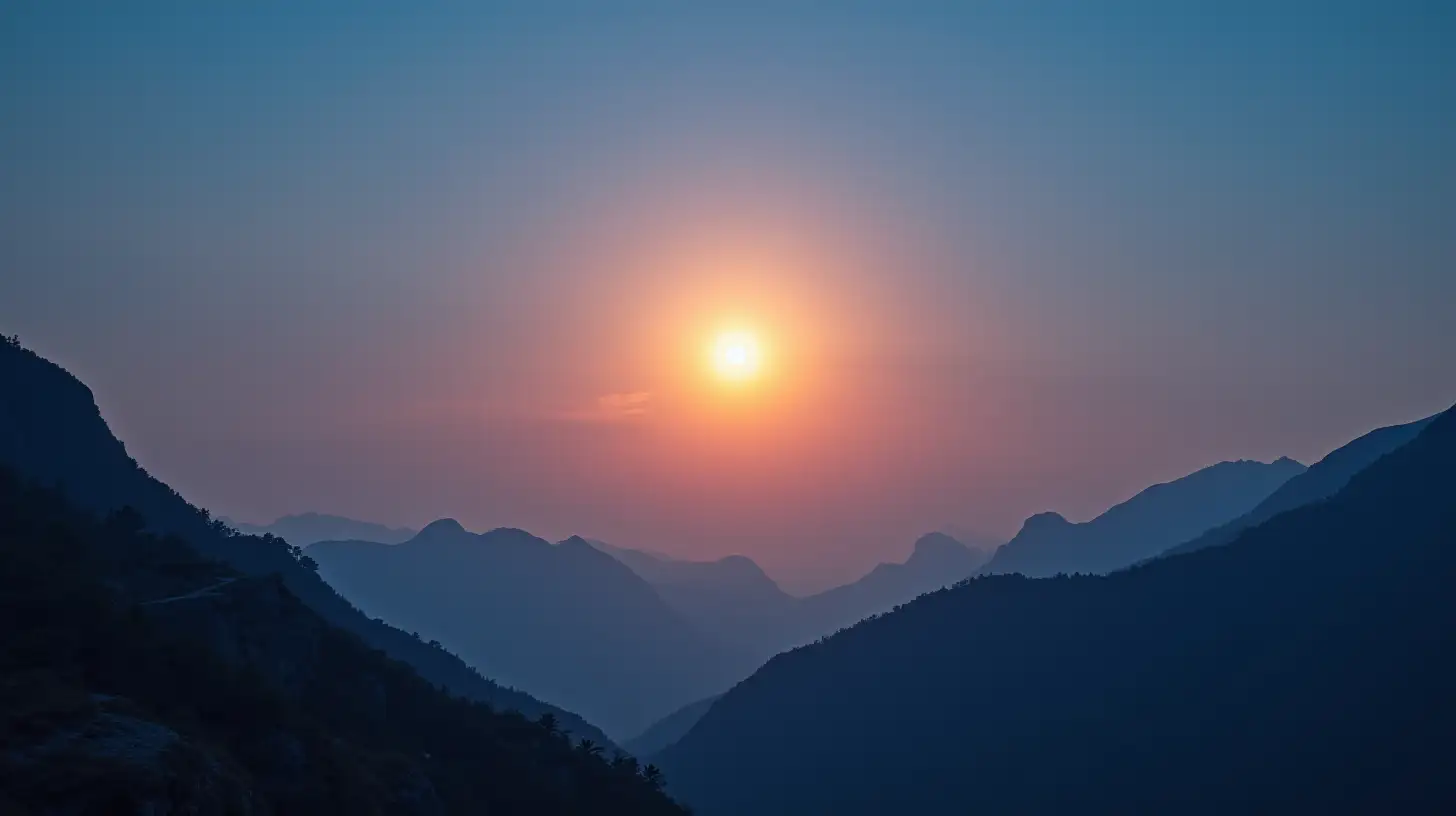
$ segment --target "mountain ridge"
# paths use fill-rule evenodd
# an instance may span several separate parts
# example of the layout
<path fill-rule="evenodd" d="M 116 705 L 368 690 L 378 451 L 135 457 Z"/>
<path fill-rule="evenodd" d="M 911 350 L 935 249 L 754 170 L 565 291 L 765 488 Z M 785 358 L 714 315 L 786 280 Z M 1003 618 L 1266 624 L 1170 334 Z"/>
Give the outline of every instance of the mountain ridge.
<path fill-rule="evenodd" d="M 1225 524 L 1208 530 L 1197 537 L 1175 546 L 1159 555 L 1173 555 L 1230 542 L 1244 529 L 1267 520 L 1280 513 L 1325 498 L 1341 489 L 1354 475 L 1383 456 L 1410 441 L 1433 420 L 1433 416 L 1409 423 L 1379 428 L 1362 435 L 1331 452 L 1303 472 L 1291 478 L 1246 514 Z"/>
<path fill-rule="evenodd" d="M 1072 523 L 1056 512 L 1038 513 L 1028 518 L 1014 538 L 996 552 L 981 570 L 981 574 L 1020 573 L 1036 578 L 1062 573 L 1103 573 L 1130 566 L 1247 512 L 1289 480 L 1305 470 L 1303 465 L 1284 456 L 1268 463 L 1246 460 L 1220 462 L 1171 481 L 1151 485 L 1086 522 Z"/>

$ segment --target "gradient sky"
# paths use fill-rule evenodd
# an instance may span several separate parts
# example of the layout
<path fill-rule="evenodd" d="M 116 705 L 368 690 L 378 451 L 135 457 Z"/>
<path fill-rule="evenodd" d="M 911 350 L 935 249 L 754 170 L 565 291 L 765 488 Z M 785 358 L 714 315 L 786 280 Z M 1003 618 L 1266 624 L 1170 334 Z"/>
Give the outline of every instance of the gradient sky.
<path fill-rule="evenodd" d="M 517 525 L 555 539 L 573 533 L 699 558 L 742 551 L 800 588 L 853 577 L 878 560 L 903 558 L 916 534 L 950 524 L 1010 535 L 1025 515 L 1050 508 L 1081 520 L 1145 486 L 1229 457 L 1314 459 L 1365 429 L 1431 414 L 1456 399 L 1456 12 L 1443 3 L 722 4 L 342 4 L 61 3 L 4 4 L 0 25 L 0 329 L 81 375 L 132 452 L 153 472 L 214 512 L 252 521 L 309 509 L 404 525 L 452 515 L 473 529 Z M 705 374 L 700 352 L 717 327 L 752 324 L 768 346 L 769 371 L 749 389 L 727 390 Z"/>

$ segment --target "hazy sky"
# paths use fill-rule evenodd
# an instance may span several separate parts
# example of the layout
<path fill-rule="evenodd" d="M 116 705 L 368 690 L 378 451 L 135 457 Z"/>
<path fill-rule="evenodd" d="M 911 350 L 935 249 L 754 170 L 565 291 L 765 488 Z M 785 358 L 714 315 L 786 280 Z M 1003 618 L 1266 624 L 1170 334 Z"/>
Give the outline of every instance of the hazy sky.
<path fill-rule="evenodd" d="M 1051 508 L 1084 519 L 1145 486 L 1229 457 L 1314 459 L 1365 429 L 1431 414 L 1456 400 L 1456 13 L 1431 3 L 1036 3 L 634 4 L 267 4 L 7 3 L 0 10 L 0 328 L 83 377 L 130 450 L 154 473 L 215 512 L 253 521 L 310 509 L 405 525 L 451 515 L 474 529 L 515 525 L 555 538 L 574 533 L 696 557 L 745 552 L 795 584 L 851 578 L 878 560 L 903 557 L 917 533 L 951 524 L 1010 534 L 1027 514 Z M 704 344 L 728 324 L 757 330 L 768 367 L 749 387 L 726 388 L 703 365 Z"/>

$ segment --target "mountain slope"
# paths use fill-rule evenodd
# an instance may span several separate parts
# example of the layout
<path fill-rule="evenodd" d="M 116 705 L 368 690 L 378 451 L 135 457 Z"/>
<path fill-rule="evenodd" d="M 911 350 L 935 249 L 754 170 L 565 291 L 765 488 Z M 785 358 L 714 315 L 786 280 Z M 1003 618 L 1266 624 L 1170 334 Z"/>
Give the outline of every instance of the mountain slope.
<path fill-rule="evenodd" d="M 249 524 L 226 519 L 222 521 L 242 533 L 250 535 L 273 535 L 283 539 L 293 545 L 301 547 L 323 540 L 362 540 L 390 544 L 399 543 L 413 537 L 417 531 L 406 528 L 392 528 L 382 525 L 339 516 L 309 512 L 301 514 L 283 516 L 266 525 Z"/>
<path fill-rule="evenodd" d="M 916 540 L 910 557 L 903 564 L 882 563 L 856 582 L 839 587 L 802 599 L 793 621 L 788 645 L 799 645 L 856 623 L 870 616 L 886 612 L 923 594 L 958 582 L 971 575 L 986 562 L 987 556 L 982 551 L 969 549 L 944 533 L 929 533 Z"/>
<path fill-rule="evenodd" d="M 1230 542 L 1243 530 L 1267 520 L 1282 512 L 1329 497 L 1347 484 L 1349 479 L 1384 455 L 1414 439 L 1434 417 L 1429 417 L 1415 422 L 1374 430 L 1335 450 L 1303 472 L 1291 478 L 1248 513 L 1228 523 L 1212 529 L 1163 553 L 1169 555 L 1193 551 Z"/>
<path fill-rule="evenodd" d="M 498 678 L 577 711 L 615 735 L 633 735 L 672 709 L 727 687 L 753 669 L 747 658 L 719 645 L 681 619 L 648 584 L 621 563 L 577 537 L 555 545 L 519 530 L 501 529 L 476 536 L 450 519 L 431 523 L 414 538 L 396 546 L 365 542 L 321 542 L 308 548 L 328 582 L 364 610 L 443 645 Z"/>
<path fill-rule="evenodd" d="M 620 561 L 649 584 L 667 604 L 700 630 L 710 633 L 760 662 L 775 653 L 786 644 L 784 631 L 798 605 L 797 600 L 786 593 L 748 557 L 735 555 L 709 562 L 682 560 L 644 551 L 611 546 L 602 542 L 591 542 L 595 546 Z"/>
<path fill-rule="evenodd" d="M 1088 522 L 1073 524 L 1054 512 L 1030 517 L 1015 537 L 998 550 L 981 572 L 985 574 L 1019 573 L 1032 577 L 1079 573 L 1104 573 L 1137 563 L 1205 531 L 1243 515 L 1293 477 L 1304 471 L 1304 465 L 1283 457 L 1270 464 L 1244 460 L 1219 463 L 1179 479 L 1150 487 Z"/>
<path fill-rule="evenodd" d="M 504 709 L 517 709 L 532 719 L 549 712 L 571 733 L 603 742 L 606 737 L 578 716 L 486 680 L 454 655 L 360 613 L 313 572 L 284 541 L 276 538 L 239 535 L 188 503 L 171 488 L 152 477 L 128 455 L 122 443 L 112 435 L 86 386 L 63 369 L 13 342 L 0 342 L 0 465 L 13 469 L 20 477 L 45 485 L 61 485 L 69 498 L 84 509 L 104 513 L 123 506 L 135 507 L 157 531 L 180 535 L 201 554 L 221 561 L 248 575 L 280 574 L 288 589 L 329 622 L 364 639 L 368 644 L 412 665 L 425 679 L 465 696 Z"/>
<path fill-rule="evenodd" d="M 0 676 L 0 809 L 7 813 L 376 813 L 417 814 L 470 813 L 563 814 L 589 812 L 681 813 L 632 762 L 607 762 L 586 746 L 575 746 L 547 721 L 537 723 L 451 696 L 309 611 L 275 576 L 248 577 L 198 557 L 182 539 L 145 534 L 143 517 L 126 509 L 99 522 L 69 506 L 56 492 L 26 487 L 0 467 Z"/>
<path fill-rule="evenodd" d="M 1456 594 L 1456 412 L 1446 412 L 1410 442 L 1359 473 L 1333 498 L 1278 515 L 1223 546 L 1159 560 L 1109 575 L 1039 579 L 990 575 L 934 594 L 812 646 L 779 656 L 719 700 L 692 730 L 661 756 L 675 788 L 698 813 L 1016 813 L 1449 812 L 1456 803 L 1456 746 L 1449 738 L 1456 725 Z"/>
<path fill-rule="evenodd" d="M 638 735 L 624 742 L 623 747 L 635 756 L 645 757 L 654 755 L 673 744 L 690 730 L 711 707 L 721 695 L 715 695 L 687 705 L 673 712 L 655 723 Z"/>

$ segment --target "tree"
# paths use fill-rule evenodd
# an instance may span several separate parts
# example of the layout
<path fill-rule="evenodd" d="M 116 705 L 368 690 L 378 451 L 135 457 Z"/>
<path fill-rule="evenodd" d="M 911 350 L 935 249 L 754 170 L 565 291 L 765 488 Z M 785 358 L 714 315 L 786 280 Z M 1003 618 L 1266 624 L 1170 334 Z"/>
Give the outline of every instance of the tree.
<path fill-rule="evenodd" d="M 655 764 L 649 764 L 642 768 L 641 774 L 643 779 L 655 790 L 659 790 L 663 787 L 664 781 L 661 770 Z"/>

